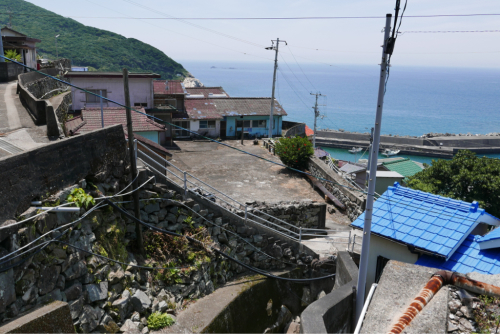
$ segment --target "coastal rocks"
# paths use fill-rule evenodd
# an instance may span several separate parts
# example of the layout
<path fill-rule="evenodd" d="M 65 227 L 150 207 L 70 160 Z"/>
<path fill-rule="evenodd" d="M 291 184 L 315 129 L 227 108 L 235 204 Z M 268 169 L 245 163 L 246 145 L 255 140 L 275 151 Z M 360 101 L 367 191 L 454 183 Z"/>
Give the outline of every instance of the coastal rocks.
<path fill-rule="evenodd" d="M 193 77 L 188 77 L 184 79 L 183 83 L 186 89 L 187 88 L 193 88 L 204 87 L 200 80 Z"/>
<path fill-rule="evenodd" d="M 106 280 L 105 282 L 101 282 L 97 285 L 98 284 L 91 284 L 85 285 L 83 286 L 83 290 L 88 293 L 89 300 L 92 302 L 105 299 L 107 297 L 108 291 L 108 283 Z"/>

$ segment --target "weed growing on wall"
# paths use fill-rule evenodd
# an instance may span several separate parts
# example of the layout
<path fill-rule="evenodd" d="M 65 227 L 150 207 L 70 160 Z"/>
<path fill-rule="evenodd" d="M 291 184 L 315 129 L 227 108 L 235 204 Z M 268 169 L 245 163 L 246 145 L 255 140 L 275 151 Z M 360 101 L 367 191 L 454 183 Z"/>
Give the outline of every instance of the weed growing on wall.
<path fill-rule="evenodd" d="M 67 200 L 69 202 L 74 202 L 78 207 L 82 207 L 87 208 L 91 205 L 95 205 L 95 201 L 93 197 L 85 192 L 85 190 L 81 188 L 76 188 L 71 191 L 70 195 L 68 195 Z"/>
<path fill-rule="evenodd" d="M 148 328 L 151 330 L 158 330 L 168 326 L 174 325 L 175 321 L 169 314 L 165 313 L 156 312 L 151 314 L 148 318 Z"/>

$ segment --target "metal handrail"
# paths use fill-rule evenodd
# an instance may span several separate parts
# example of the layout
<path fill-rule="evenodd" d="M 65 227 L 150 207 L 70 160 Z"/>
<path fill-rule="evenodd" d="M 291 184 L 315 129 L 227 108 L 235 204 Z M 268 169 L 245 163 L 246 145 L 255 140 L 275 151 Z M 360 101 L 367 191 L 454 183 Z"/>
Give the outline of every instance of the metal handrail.
<path fill-rule="evenodd" d="M 156 156 L 164 161 L 170 166 L 174 167 L 176 169 L 180 172 L 182 173 L 185 171 L 183 171 L 177 167 L 161 156 L 149 148 L 147 147 L 143 144 L 139 142 L 140 145 L 145 148 Z"/>

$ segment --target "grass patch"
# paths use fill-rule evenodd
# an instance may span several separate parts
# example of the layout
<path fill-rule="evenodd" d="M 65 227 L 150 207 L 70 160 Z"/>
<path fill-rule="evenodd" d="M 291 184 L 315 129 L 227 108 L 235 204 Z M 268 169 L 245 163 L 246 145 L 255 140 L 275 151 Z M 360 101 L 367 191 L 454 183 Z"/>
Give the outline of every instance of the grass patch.
<path fill-rule="evenodd" d="M 168 326 L 174 325 L 175 321 L 170 314 L 164 313 L 156 312 L 151 314 L 148 318 L 148 328 L 151 330 L 158 330 Z"/>

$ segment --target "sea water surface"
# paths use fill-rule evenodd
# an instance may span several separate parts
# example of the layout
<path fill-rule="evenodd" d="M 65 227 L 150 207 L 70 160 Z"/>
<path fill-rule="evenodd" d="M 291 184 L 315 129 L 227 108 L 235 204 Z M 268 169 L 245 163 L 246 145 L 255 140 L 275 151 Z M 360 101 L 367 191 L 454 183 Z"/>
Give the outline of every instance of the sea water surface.
<path fill-rule="evenodd" d="M 382 124 L 382 134 L 420 136 L 428 132 L 485 134 L 493 132 L 500 132 L 500 69 L 467 68 L 407 67 L 392 64 L 385 97 Z M 288 114 L 285 120 L 304 122 L 312 129 L 314 122 L 314 96 L 309 93 L 321 92 L 324 96 L 318 99 L 320 113 L 325 116 L 318 120 L 318 128 L 343 129 L 347 131 L 368 132 L 374 125 L 380 69 L 378 65 L 347 65 L 299 64 L 288 61 L 288 63 L 279 62 L 279 66 L 275 96 Z M 270 97 L 272 92 L 273 70 L 273 63 L 192 62 L 186 61 L 182 65 L 206 86 L 222 86 L 229 95 L 235 97 Z M 335 157 L 353 161 L 356 158 L 345 150 L 328 149 Z M 430 163 L 432 158 L 408 156 L 415 160 Z M 500 155 L 489 155 L 495 157 Z"/>

